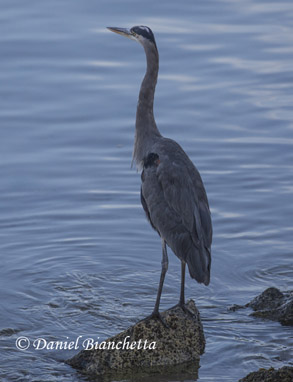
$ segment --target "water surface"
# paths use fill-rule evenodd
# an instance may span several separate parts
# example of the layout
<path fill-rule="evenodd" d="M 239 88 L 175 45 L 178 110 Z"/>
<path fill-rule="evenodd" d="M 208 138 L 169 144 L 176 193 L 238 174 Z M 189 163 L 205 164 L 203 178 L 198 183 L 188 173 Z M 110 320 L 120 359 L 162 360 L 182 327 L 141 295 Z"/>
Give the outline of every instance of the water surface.
<path fill-rule="evenodd" d="M 152 311 L 160 272 L 161 242 L 146 222 L 139 198 L 140 177 L 131 166 L 135 114 L 138 91 L 145 69 L 144 52 L 140 46 L 107 31 L 106 26 L 149 25 L 155 33 L 160 55 L 160 70 L 155 103 L 156 120 L 162 134 L 179 141 L 202 174 L 211 206 L 214 228 L 212 275 L 210 287 L 205 287 L 187 279 L 186 296 L 195 300 L 202 317 L 207 343 L 199 372 L 199 381 L 234 381 L 261 367 L 292 365 L 292 330 L 277 323 L 251 318 L 248 311 L 227 312 L 231 304 L 244 304 L 267 287 L 275 286 L 283 290 L 292 289 L 293 201 L 293 23 L 293 2 L 212 1 L 158 2 L 151 0 L 147 4 L 129 1 L 45 2 L 29 0 L 24 3 L 2 0 L 0 31 L 0 127 L 1 179 L 0 186 L 1 322 L 1 380 L 6 381 L 83 381 L 82 377 L 61 361 L 73 355 L 73 351 L 18 351 L 15 346 L 16 337 L 25 336 L 32 340 L 40 337 L 53 340 L 74 340 L 77 336 L 106 338 L 124 329 Z M 176 257 L 169 251 L 170 264 L 164 288 L 161 309 L 174 305 L 179 297 L 180 265 Z"/>

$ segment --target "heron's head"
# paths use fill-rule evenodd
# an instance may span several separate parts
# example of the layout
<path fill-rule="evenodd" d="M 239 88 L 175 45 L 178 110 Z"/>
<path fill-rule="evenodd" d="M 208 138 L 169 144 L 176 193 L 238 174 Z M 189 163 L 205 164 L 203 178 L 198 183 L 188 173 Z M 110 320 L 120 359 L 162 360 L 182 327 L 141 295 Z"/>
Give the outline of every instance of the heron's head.
<path fill-rule="evenodd" d="M 149 27 L 145 26 L 135 26 L 130 29 L 113 27 L 109 27 L 107 28 L 111 31 L 122 35 L 138 42 L 145 47 L 146 47 L 150 44 L 154 46 L 157 50 L 157 48 L 153 32 L 152 31 Z"/>

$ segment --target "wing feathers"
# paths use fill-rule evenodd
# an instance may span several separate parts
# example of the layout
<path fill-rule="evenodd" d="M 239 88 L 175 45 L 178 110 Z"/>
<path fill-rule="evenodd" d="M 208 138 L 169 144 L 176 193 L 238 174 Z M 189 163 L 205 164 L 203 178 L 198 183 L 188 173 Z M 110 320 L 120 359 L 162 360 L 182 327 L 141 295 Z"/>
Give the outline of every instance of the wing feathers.
<path fill-rule="evenodd" d="M 171 161 L 169 157 L 159 154 L 159 162 L 151 166 L 144 169 L 142 187 L 141 191 L 142 195 L 142 203 L 151 224 L 165 240 L 179 258 L 187 262 L 191 277 L 196 279 L 200 283 L 208 284 L 210 277 L 210 269 L 211 257 L 210 250 L 212 238 L 212 225 L 209 207 L 204 187 L 200 175 L 192 163 L 186 155 Z"/>

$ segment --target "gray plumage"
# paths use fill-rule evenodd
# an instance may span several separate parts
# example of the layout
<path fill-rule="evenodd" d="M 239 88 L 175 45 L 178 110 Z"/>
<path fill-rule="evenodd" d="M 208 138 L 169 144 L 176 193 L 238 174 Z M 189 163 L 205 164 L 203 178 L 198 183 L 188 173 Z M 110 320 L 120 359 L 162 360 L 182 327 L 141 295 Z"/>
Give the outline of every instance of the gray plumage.
<path fill-rule="evenodd" d="M 185 261 L 188 265 L 190 276 L 195 279 L 200 283 L 209 284 L 210 276 L 210 250 L 212 235 L 210 214 L 206 194 L 199 174 L 195 167 L 181 148 L 177 143 L 171 140 L 165 140 L 161 143 L 154 145 L 153 151 L 159 156 L 159 164 L 144 168 L 142 176 L 141 198 L 144 209 L 149 220 L 179 259 Z"/>
<path fill-rule="evenodd" d="M 156 125 L 153 112 L 153 105 L 155 89 L 157 81 L 159 65 L 159 56 L 153 33 L 149 28 L 140 26 L 129 29 L 113 28 L 109 29 L 141 43 L 145 50 L 147 62 L 147 70 L 140 89 L 136 118 L 136 127 L 133 157 L 138 169 L 142 169 L 141 201 L 147 217 L 151 225 L 159 234 L 162 240 L 163 257 L 162 264 L 162 271 L 155 309 L 152 316 L 157 316 L 164 279 L 168 266 L 166 243 L 181 261 L 182 265 L 182 272 L 181 291 L 179 305 L 184 309 L 184 290 L 185 266 L 187 262 L 190 276 L 200 283 L 209 284 L 210 280 L 212 225 L 208 201 L 203 183 L 200 174 L 185 152 L 178 143 L 161 135 Z"/>

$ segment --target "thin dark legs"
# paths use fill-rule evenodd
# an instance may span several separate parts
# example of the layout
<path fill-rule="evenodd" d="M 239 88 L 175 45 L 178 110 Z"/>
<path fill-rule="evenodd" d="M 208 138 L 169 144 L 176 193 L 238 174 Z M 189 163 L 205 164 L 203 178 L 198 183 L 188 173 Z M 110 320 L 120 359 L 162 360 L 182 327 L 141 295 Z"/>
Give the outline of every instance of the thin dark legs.
<path fill-rule="evenodd" d="M 160 278 L 159 289 L 158 287 L 157 297 L 154 309 L 152 314 L 151 317 L 157 317 L 161 319 L 159 312 L 160 299 L 161 297 L 163 285 L 165 277 L 168 267 L 168 259 L 166 245 L 165 241 L 162 238 L 162 255 L 163 253 L 162 262 L 162 269 Z M 185 275 L 186 265 L 185 261 L 181 261 L 181 286 L 179 303 L 175 306 L 179 306 L 186 313 L 188 313 L 192 314 L 189 310 L 185 305 Z"/>
<path fill-rule="evenodd" d="M 183 261 L 181 261 L 181 286 L 180 297 L 179 304 L 180 306 L 184 306 L 185 304 L 185 292 L 184 294 L 185 288 L 185 273 L 186 263 Z"/>
<path fill-rule="evenodd" d="M 179 303 L 176 305 L 174 306 L 179 306 L 184 312 L 191 315 L 191 316 L 195 315 L 185 306 L 185 292 L 184 294 L 185 288 L 185 274 L 186 264 L 182 259 L 181 264 L 181 287 Z"/>
<path fill-rule="evenodd" d="M 153 316 L 159 316 L 159 310 L 160 300 L 162 292 L 163 285 L 165 277 L 168 267 L 168 259 L 166 245 L 166 243 L 163 238 L 162 241 L 162 267 L 159 285 L 158 291 L 157 293 L 157 297 L 154 309 L 152 315 Z"/>
<path fill-rule="evenodd" d="M 159 285 L 157 295 L 156 301 L 154 309 L 152 313 L 147 319 L 155 318 L 159 319 L 165 327 L 169 328 L 162 318 L 159 312 L 160 301 L 164 282 L 165 276 L 168 269 L 168 258 L 167 253 L 166 242 L 162 238 L 162 267 Z M 193 314 L 185 305 L 185 277 L 186 263 L 183 261 L 181 261 L 181 287 L 179 303 L 175 307 L 179 306 L 184 312 L 193 316 Z"/>
<path fill-rule="evenodd" d="M 146 318 L 147 319 L 159 319 L 162 324 L 167 328 L 169 328 L 168 326 L 162 318 L 159 312 L 160 299 L 161 297 L 164 281 L 165 277 L 168 267 L 168 259 L 167 252 L 166 243 L 162 238 L 162 267 L 159 285 L 157 295 L 155 306 L 153 311 L 151 315 Z"/>

